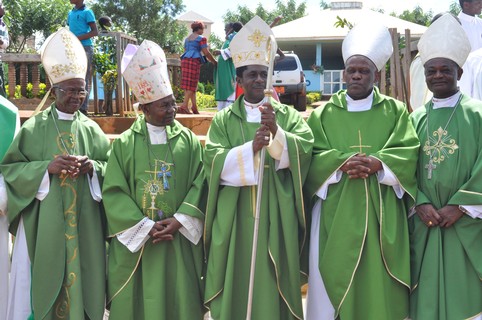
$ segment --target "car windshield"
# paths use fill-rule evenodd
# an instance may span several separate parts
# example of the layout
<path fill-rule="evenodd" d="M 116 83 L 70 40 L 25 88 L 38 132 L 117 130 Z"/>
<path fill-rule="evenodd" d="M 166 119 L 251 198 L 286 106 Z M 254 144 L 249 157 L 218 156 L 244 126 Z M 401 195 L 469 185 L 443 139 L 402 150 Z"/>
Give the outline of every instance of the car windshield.
<path fill-rule="evenodd" d="M 280 58 L 278 55 L 275 59 L 275 63 L 274 68 L 275 71 L 292 71 L 297 69 L 297 65 L 296 61 L 293 57 L 285 56 L 284 58 Z"/>

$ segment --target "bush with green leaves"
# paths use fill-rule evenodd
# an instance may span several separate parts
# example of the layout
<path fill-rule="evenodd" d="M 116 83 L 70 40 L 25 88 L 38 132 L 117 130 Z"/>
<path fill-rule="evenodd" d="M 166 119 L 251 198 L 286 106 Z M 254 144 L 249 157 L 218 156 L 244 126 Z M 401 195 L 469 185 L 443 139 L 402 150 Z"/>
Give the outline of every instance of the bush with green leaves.
<path fill-rule="evenodd" d="M 213 83 L 209 82 L 207 82 L 204 86 L 204 93 L 209 94 L 214 96 L 215 94 L 215 87 Z"/>
<path fill-rule="evenodd" d="M 201 110 L 201 109 L 212 108 L 216 107 L 216 102 L 214 98 L 214 96 L 201 93 L 198 91 L 196 94 L 197 108 Z"/>
<path fill-rule="evenodd" d="M 309 92 L 306 97 L 307 99 L 307 104 L 310 105 L 315 102 L 317 102 L 321 100 L 321 92 Z"/>
<path fill-rule="evenodd" d="M 45 95 L 47 91 L 47 85 L 44 83 L 39 83 L 39 91 L 37 97 L 39 98 L 43 98 Z"/>
<path fill-rule="evenodd" d="M 197 88 L 197 92 L 203 93 L 204 95 L 205 91 L 205 88 L 203 83 L 199 82 L 198 83 Z"/>

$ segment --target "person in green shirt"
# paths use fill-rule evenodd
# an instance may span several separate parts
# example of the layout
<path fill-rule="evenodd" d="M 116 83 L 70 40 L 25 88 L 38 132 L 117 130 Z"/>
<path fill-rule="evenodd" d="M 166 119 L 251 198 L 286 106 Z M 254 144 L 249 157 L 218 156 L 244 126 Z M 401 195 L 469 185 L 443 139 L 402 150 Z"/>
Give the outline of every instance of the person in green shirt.
<path fill-rule="evenodd" d="M 5 179 L 8 197 L 8 215 L 11 231 L 16 237 L 12 260 L 11 283 L 7 319 L 102 319 L 105 306 L 105 218 L 101 204 L 102 195 L 100 188 L 109 148 L 109 141 L 97 124 L 80 113 L 79 109 L 87 94 L 85 90 L 85 75 L 87 67 L 87 59 L 80 41 L 64 27 L 54 34 L 46 44 L 41 55 L 42 63 L 51 82 L 55 101 L 49 108 L 26 121 L 15 138 L 3 159 L 0 169 Z"/>
<path fill-rule="evenodd" d="M 109 319 L 133 320 L 152 319 L 202 320 L 205 312 L 203 305 L 203 283 L 202 279 L 203 261 L 202 235 L 204 216 L 203 188 L 205 179 L 202 163 L 202 147 L 196 135 L 175 120 L 176 105 L 169 79 L 166 57 L 162 49 L 152 41 L 146 40 L 139 47 L 129 44 L 124 53 L 122 65 L 123 75 L 139 102 L 143 115 L 139 116 L 131 127 L 113 142 L 112 151 L 108 162 L 103 189 L 103 196 L 109 236 L 107 297 L 110 310 Z"/>
<path fill-rule="evenodd" d="M 315 138 L 312 161 L 305 186 L 305 194 L 308 206 L 312 211 L 309 263 L 309 274 L 306 319 L 313 320 L 355 319 L 400 320 L 408 317 L 410 284 L 410 258 L 407 216 L 409 207 L 413 204 L 416 194 L 415 168 L 419 143 L 405 104 L 382 94 L 374 84 L 379 78 L 379 72 L 393 53 L 391 37 L 386 27 L 378 23 L 366 22 L 357 24 L 343 41 L 342 49 L 345 66 L 343 76 L 348 88 L 335 93 L 327 104 L 314 110 L 307 121 Z"/>
<path fill-rule="evenodd" d="M 204 162 L 209 188 L 204 235 L 207 263 L 205 303 L 210 309 L 212 319 L 231 320 L 246 319 L 247 311 L 250 270 L 253 241 L 253 230 L 257 188 L 262 187 L 262 194 L 255 269 L 251 319 L 281 320 L 286 319 L 302 319 L 301 278 L 300 254 L 305 245 L 307 224 L 302 197 L 302 188 L 311 156 L 312 134 L 308 126 L 297 111 L 270 98 L 266 103 L 263 98 L 268 76 L 268 66 L 266 58 L 267 41 L 272 32 L 268 25 L 256 15 L 231 41 L 230 48 L 236 68 L 237 82 L 245 91 L 231 106 L 216 113 L 209 129 L 206 142 Z M 266 157 L 263 172 L 259 173 L 260 149 L 266 147 Z M 264 174 L 263 186 L 257 186 L 257 174 Z"/>
<path fill-rule="evenodd" d="M 419 41 L 418 47 L 424 68 L 427 86 L 433 93 L 433 98 L 411 115 L 416 131 L 423 146 L 419 152 L 417 171 L 418 190 L 415 211 L 409 221 L 411 248 L 411 263 L 412 291 L 410 303 L 410 315 L 413 320 L 481 319 L 482 311 L 482 103 L 460 92 L 457 83 L 463 72 L 462 68 L 470 52 L 470 44 L 461 26 L 450 14 L 446 14 L 433 23 L 427 30 Z"/>

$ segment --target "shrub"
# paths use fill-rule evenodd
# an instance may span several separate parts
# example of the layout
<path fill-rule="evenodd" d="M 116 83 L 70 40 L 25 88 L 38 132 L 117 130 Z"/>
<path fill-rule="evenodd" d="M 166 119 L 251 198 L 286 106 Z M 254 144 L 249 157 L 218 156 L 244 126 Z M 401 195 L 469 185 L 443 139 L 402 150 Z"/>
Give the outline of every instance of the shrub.
<path fill-rule="evenodd" d="M 203 93 L 204 95 L 205 91 L 205 88 L 203 83 L 199 82 L 198 81 L 197 92 Z"/>
<path fill-rule="evenodd" d="M 33 89 L 33 85 L 32 83 L 28 83 L 26 89 L 26 98 L 30 99 L 34 98 Z"/>
<path fill-rule="evenodd" d="M 37 97 L 39 98 L 43 98 L 45 95 L 47 91 L 47 87 L 45 83 L 39 83 L 39 91 Z"/>
<path fill-rule="evenodd" d="M 310 92 L 308 93 L 307 94 L 307 104 L 310 105 L 315 102 L 317 102 L 321 100 L 321 93 L 319 92 Z"/>
<path fill-rule="evenodd" d="M 198 109 L 203 109 L 216 107 L 216 101 L 214 100 L 214 96 L 205 94 L 198 92 L 196 92 L 196 97 L 197 105 Z"/>
<path fill-rule="evenodd" d="M 212 82 L 207 82 L 204 86 L 204 91 L 205 89 L 204 93 L 209 94 L 214 96 L 215 88 L 214 84 L 210 83 Z"/>
<path fill-rule="evenodd" d="M 177 103 L 182 103 L 184 99 L 184 90 L 179 87 L 175 85 L 172 85 L 173 93 L 174 96 Z"/>

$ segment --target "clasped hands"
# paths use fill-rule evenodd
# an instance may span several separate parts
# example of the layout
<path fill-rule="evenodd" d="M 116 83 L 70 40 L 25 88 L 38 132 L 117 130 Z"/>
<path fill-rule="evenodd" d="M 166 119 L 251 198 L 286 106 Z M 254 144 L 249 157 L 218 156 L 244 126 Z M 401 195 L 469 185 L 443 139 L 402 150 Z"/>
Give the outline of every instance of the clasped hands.
<path fill-rule="evenodd" d="M 438 226 L 447 228 L 451 226 L 461 218 L 464 214 L 457 205 L 449 205 L 442 208 L 438 210 L 435 209 L 432 204 L 423 204 L 416 207 L 415 209 L 422 222 L 426 224 L 429 227 L 433 227 Z"/>
<path fill-rule="evenodd" d="M 175 217 L 171 217 L 169 218 L 155 222 L 150 232 L 149 231 L 149 236 L 153 239 L 152 243 L 155 244 L 162 241 L 172 241 L 174 238 L 174 234 L 183 226 Z"/>
<path fill-rule="evenodd" d="M 367 156 L 363 153 L 359 153 L 348 160 L 340 169 L 342 171 L 346 173 L 349 177 L 349 179 L 364 179 L 369 176 L 374 174 L 383 168 L 381 162 L 377 159 L 371 156 Z"/>
<path fill-rule="evenodd" d="M 48 170 L 49 174 L 62 175 L 68 175 L 72 178 L 76 178 L 80 175 L 86 174 L 88 173 L 92 178 L 93 172 L 93 164 L 89 160 L 88 156 L 63 155 L 59 155 L 52 160 L 48 166 Z"/>
<path fill-rule="evenodd" d="M 276 121 L 276 117 L 275 112 L 271 104 L 268 102 L 260 106 L 259 109 L 261 113 L 261 125 L 257 130 L 255 136 L 253 140 L 253 152 L 256 153 L 264 147 L 269 145 L 270 141 L 270 133 L 274 137 L 276 134 L 278 129 Z"/>

